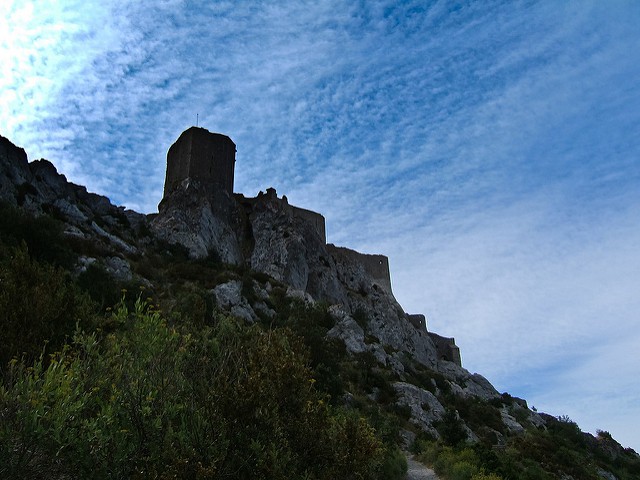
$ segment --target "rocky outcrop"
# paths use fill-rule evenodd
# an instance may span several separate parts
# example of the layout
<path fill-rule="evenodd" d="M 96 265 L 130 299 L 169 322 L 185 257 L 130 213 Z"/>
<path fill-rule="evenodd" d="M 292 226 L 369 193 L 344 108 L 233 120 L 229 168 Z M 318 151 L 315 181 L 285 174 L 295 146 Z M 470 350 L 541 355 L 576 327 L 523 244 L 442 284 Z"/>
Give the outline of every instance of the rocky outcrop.
<path fill-rule="evenodd" d="M 365 333 L 362 327 L 347 313 L 339 305 L 333 305 L 329 310 L 336 322 L 334 327 L 328 333 L 328 337 L 340 339 L 344 344 L 347 351 L 352 354 L 357 354 L 362 353 L 368 350 L 365 340 Z"/>
<path fill-rule="evenodd" d="M 234 316 L 241 318 L 249 323 L 255 322 L 258 318 L 248 301 L 242 295 L 242 289 L 243 285 L 241 281 L 235 280 L 216 286 L 211 292 L 215 300 L 217 306 L 222 309 L 229 311 Z"/>
<path fill-rule="evenodd" d="M 31 190 L 33 190 L 32 184 L 33 176 L 29 167 L 26 152 L 21 148 L 17 147 L 4 137 L 0 136 L 0 199 L 14 205 L 22 205 L 24 202 L 24 196 Z"/>
<path fill-rule="evenodd" d="M 212 255 L 216 256 L 221 262 L 236 265 L 240 264 L 243 260 L 236 231 L 232 228 L 233 220 L 237 215 L 236 205 L 226 192 L 211 193 L 196 181 L 188 179 L 174 189 L 169 196 L 164 198 L 159 206 L 159 214 L 153 218 L 151 225 L 156 235 L 171 244 L 178 244 L 185 247 L 192 258 L 202 258 Z"/>
<path fill-rule="evenodd" d="M 370 354 L 381 368 L 389 368 L 398 378 L 405 378 L 407 365 L 414 362 L 442 375 L 455 395 L 489 401 L 500 396 L 485 378 L 462 369 L 454 341 L 428 332 L 424 316 L 406 314 L 393 295 L 387 258 L 381 255 L 368 255 L 327 244 L 324 235 L 324 218 L 317 213 L 291 206 L 285 197 L 279 198 L 273 188 L 250 198 L 231 193 L 229 188 L 217 189 L 190 174 L 176 177 L 159 206 L 159 214 L 145 216 L 115 206 L 105 197 L 87 192 L 86 188 L 69 183 L 50 162 L 43 160 L 28 163 L 25 152 L 0 136 L 0 199 L 37 215 L 50 213 L 65 222 L 65 235 L 87 242 L 103 251 L 100 260 L 85 254 L 79 258 L 76 270 L 80 273 L 95 264 L 101 265 L 112 277 L 125 282 L 135 279 L 146 286 L 149 282 L 143 277 L 137 277 L 132 266 L 136 259 L 146 255 L 148 245 L 164 243 L 182 245 L 191 258 L 208 258 L 224 264 L 246 267 L 267 276 L 268 282 L 234 278 L 209 289 L 209 295 L 216 307 L 250 323 L 277 315 L 269 303 L 271 285 L 281 284 L 287 287 L 286 296 L 308 303 L 325 302 L 335 322 L 327 336 L 343 341 L 346 351 L 353 355 Z M 398 404 L 409 408 L 413 424 L 437 437 L 434 425 L 445 411 L 435 394 L 407 382 L 395 382 Z M 522 428 L 510 411 L 503 410 L 503 422 L 509 431 L 516 432 Z"/>
<path fill-rule="evenodd" d="M 434 394 L 426 390 L 409 383 L 403 382 L 397 382 L 393 385 L 398 395 L 398 405 L 409 407 L 411 414 L 410 421 L 421 429 L 435 438 L 440 438 L 440 433 L 435 429 L 435 424 L 442 419 L 445 413 L 445 409 Z"/>
<path fill-rule="evenodd" d="M 451 362 L 445 361 L 440 361 L 437 365 L 436 370 L 450 380 L 451 387 L 454 393 L 466 397 L 476 397 L 485 400 L 489 400 L 500 397 L 500 395 L 487 379 L 476 373 L 472 374 L 467 370 Z"/>
<path fill-rule="evenodd" d="M 29 163 L 23 149 L 17 147 L 4 137 L 0 137 L 0 200 L 19 207 L 36 216 L 46 213 L 62 220 L 66 226 L 66 233 L 70 236 L 95 242 L 95 246 L 118 253 L 137 253 L 137 245 L 148 222 L 146 216 L 121 207 L 114 206 L 107 197 L 88 192 L 86 188 L 69 182 L 65 176 L 59 173 L 51 162 L 43 159 Z"/>
<path fill-rule="evenodd" d="M 340 303 L 345 301 L 344 291 L 335 274 L 335 265 L 315 227 L 309 224 L 301 217 L 294 215 L 287 202 L 272 195 L 259 195 L 250 203 L 243 203 L 248 220 L 248 228 L 252 245 L 247 262 L 252 269 L 266 274 L 297 289 L 306 291 L 316 299 L 326 300 L 332 303 Z"/>

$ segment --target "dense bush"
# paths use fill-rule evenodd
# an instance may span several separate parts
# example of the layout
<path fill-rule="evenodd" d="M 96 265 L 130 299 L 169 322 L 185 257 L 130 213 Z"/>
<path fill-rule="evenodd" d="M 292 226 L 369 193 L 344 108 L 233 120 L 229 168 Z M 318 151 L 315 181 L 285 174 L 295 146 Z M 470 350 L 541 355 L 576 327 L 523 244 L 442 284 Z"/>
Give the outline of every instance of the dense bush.
<path fill-rule="evenodd" d="M 87 325 L 92 317 L 93 306 L 90 300 L 73 282 L 67 273 L 58 268 L 32 260 L 24 243 L 20 248 L 4 249 L 0 255 L 0 327 L 2 333 L 2 342 L 0 342 L 0 370 L 14 356 L 24 356 L 27 363 L 37 358 L 46 346 L 46 352 L 52 352 L 61 347 L 67 337 L 73 333 L 77 322 Z"/>
<path fill-rule="evenodd" d="M 265 319 L 261 322 L 268 328 L 284 327 L 289 329 L 302 338 L 310 354 L 310 364 L 316 384 L 316 388 L 330 395 L 330 401 L 334 404 L 338 402 L 344 390 L 341 363 L 346 355 L 343 342 L 327 337 L 327 333 L 333 326 L 335 322 L 332 316 L 328 312 L 327 305 L 322 303 L 308 304 L 303 301 L 287 297 L 275 287 L 276 292 L 271 301 L 277 312 L 274 318 Z"/>
<path fill-rule="evenodd" d="M 546 415 L 546 429 L 529 428 L 523 434 L 501 437 L 501 448 L 492 448 L 492 444 L 481 441 L 471 446 L 463 441 L 463 429 L 454 409 L 450 407 L 437 427 L 442 439 L 438 442 L 421 438 L 413 446 L 419 459 L 432 466 L 441 477 L 447 480 L 461 479 L 480 480 L 492 479 L 547 480 L 566 477 L 588 480 L 600 478 L 598 469 L 609 471 L 622 480 L 637 479 L 640 472 L 640 462 L 635 452 L 627 452 L 605 432 L 594 438 L 581 432 L 575 423 L 567 417 L 554 418 Z M 451 400 L 447 404 L 459 406 L 463 411 L 468 425 L 476 421 L 476 429 L 481 419 L 479 412 L 488 411 L 493 405 L 475 400 Z M 488 425 L 495 421 L 490 414 L 486 416 Z"/>
<path fill-rule="evenodd" d="M 93 263 L 87 267 L 85 271 L 80 274 L 77 279 L 78 285 L 98 304 L 101 309 L 105 309 L 116 305 L 122 296 L 121 286 L 116 283 L 111 275 L 106 270 L 103 266 Z"/>
<path fill-rule="evenodd" d="M 419 441 L 414 447 L 419 459 L 425 463 L 432 466 L 439 475 L 448 480 L 501 480 L 500 476 L 491 473 L 487 474 L 481 460 L 472 447 L 460 447 L 456 448 L 444 445 L 441 443 L 431 441 Z"/>
<path fill-rule="evenodd" d="M 464 428 L 463 423 L 460 419 L 456 410 L 452 407 L 448 407 L 445 412 L 445 413 L 440 421 L 436 423 L 436 427 L 442 438 L 445 443 L 450 446 L 457 446 L 467 440 L 467 433 Z"/>
<path fill-rule="evenodd" d="M 306 365 L 306 352 L 299 338 L 287 330 L 264 331 L 257 327 L 242 327 L 234 321 L 221 316 L 214 327 L 188 331 L 168 326 L 157 312 L 149 311 L 140 301 L 132 313 L 121 307 L 112 319 L 122 327 L 100 339 L 96 334 L 76 334 L 74 345 L 51 358 L 47 365 L 39 360 L 32 369 L 14 361 L 0 393 L 0 456 L 8 461 L 0 465 L 0 478 L 44 477 L 46 471 L 72 472 L 84 478 L 346 478 L 361 479 L 373 477 L 381 469 L 382 447 L 371 426 L 356 411 L 346 412 L 329 406 L 325 397 L 315 389 L 311 371 Z"/>
<path fill-rule="evenodd" d="M 63 235 L 63 223 L 45 215 L 35 218 L 23 211 L 0 201 L 0 246 L 18 248 L 24 243 L 32 257 L 38 261 L 67 268 L 71 266 L 76 256 L 70 248 Z"/>

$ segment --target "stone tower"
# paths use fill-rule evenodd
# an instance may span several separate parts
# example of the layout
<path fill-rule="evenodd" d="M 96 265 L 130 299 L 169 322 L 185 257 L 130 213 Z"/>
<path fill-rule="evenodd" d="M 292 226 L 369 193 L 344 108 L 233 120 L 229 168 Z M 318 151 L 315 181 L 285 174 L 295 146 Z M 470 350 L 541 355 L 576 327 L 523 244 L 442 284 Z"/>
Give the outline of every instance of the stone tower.
<path fill-rule="evenodd" d="M 164 198 L 166 198 L 186 179 L 197 181 L 206 188 L 215 191 L 225 191 L 230 197 L 233 192 L 236 145 L 228 136 L 216 133 L 212 133 L 203 128 L 191 127 L 182 133 L 176 141 L 170 148 L 167 155 L 167 169 L 164 190 Z"/>

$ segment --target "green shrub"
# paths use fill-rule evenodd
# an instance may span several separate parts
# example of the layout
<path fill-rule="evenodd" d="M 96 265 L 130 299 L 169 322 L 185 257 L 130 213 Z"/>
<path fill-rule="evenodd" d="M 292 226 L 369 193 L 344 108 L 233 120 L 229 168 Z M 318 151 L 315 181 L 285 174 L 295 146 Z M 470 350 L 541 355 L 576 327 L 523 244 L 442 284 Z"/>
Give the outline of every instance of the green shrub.
<path fill-rule="evenodd" d="M 499 476 L 490 472 L 489 474 L 482 472 L 474 474 L 471 478 L 471 480 L 502 480 L 502 477 Z"/>
<path fill-rule="evenodd" d="M 473 475 L 478 473 L 478 469 L 476 465 L 471 463 L 468 461 L 459 461 L 450 466 L 450 472 L 449 476 L 450 480 L 470 480 Z"/>
<path fill-rule="evenodd" d="M 422 440 L 418 440 L 413 447 L 413 451 L 417 454 L 420 461 L 428 465 L 433 465 L 441 453 L 443 449 L 442 445 L 435 441 Z"/>
<path fill-rule="evenodd" d="M 407 462 L 405 454 L 396 446 L 387 448 L 378 475 L 381 480 L 391 480 L 402 479 L 405 477 L 407 470 Z"/>
<path fill-rule="evenodd" d="M 264 331 L 257 326 L 245 327 L 226 317 L 217 317 L 214 328 L 180 329 L 168 326 L 159 314 L 138 301 L 131 312 L 122 304 L 111 321 L 121 327 L 100 339 L 96 334 L 76 334 L 74 347 L 65 349 L 47 364 L 39 360 L 32 369 L 14 361 L 4 386 L 0 387 L 0 455 L 8 461 L 0 465 L 0 478 L 37 477 L 52 469 L 84 478 L 316 478 L 373 478 L 383 467 L 384 450 L 371 425 L 356 412 L 332 408 L 314 386 L 312 371 L 306 366 L 307 354 L 301 339 L 288 330 Z"/>
<path fill-rule="evenodd" d="M 39 263 L 29 257 L 28 249 L 24 246 L 6 251 L 7 256 L 0 259 L 0 327 L 2 333 L 2 342 L 0 342 L 0 355 L 1 369 L 13 356 L 23 356 L 28 363 L 36 359 L 43 351 L 52 352 L 63 345 L 65 338 L 73 333 L 77 321 L 86 326 L 92 321 L 94 307 L 87 295 L 80 291 L 62 269 Z"/>
<path fill-rule="evenodd" d="M 467 433 L 463 426 L 462 422 L 458 417 L 456 410 L 448 408 L 440 421 L 436 425 L 436 427 L 442 438 L 442 439 L 447 445 L 454 446 L 461 444 L 467 439 Z"/>
<path fill-rule="evenodd" d="M 328 311 L 328 305 L 321 303 L 310 305 L 302 301 L 281 296 L 280 292 L 275 294 L 274 300 L 277 305 L 278 315 L 273 319 L 263 320 L 263 324 L 267 327 L 286 327 L 302 338 L 310 354 L 310 365 L 313 370 L 317 389 L 329 394 L 332 402 L 337 404 L 344 390 L 341 362 L 346 356 L 343 342 L 336 339 L 328 338 L 326 334 L 333 326 L 335 321 Z M 273 293 L 281 289 L 277 287 L 273 289 Z"/>
<path fill-rule="evenodd" d="M 87 267 L 85 271 L 80 274 L 77 279 L 78 285 L 89 294 L 92 300 L 98 304 L 101 309 L 103 309 L 117 305 L 122 296 L 121 288 L 103 266 L 93 263 Z"/>
<path fill-rule="evenodd" d="M 38 261 L 68 268 L 72 266 L 75 256 L 69 247 L 63 234 L 63 224 L 46 215 L 34 217 L 21 210 L 0 201 L 0 243 L 8 247 L 18 248 L 22 243 L 26 244 L 29 254 Z"/>
<path fill-rule="evenodd" d="M 414 451 L 421 462 L 431 466 L 440 476 L 449 480 L 500 480 L 502 479 L 494 474 L 487 475 L 482 460 L 476 452 L 475 448 L 467 447 L 463 448 L 457 447 L 446 446 L 439 442 L 420 439 L 414 445 Z M 512 478 L 521 478 L 517 476 Z"/>
<path fill-rule="evenodd" d="M 177 287 L 175 295 L 175 302 L 171 311 L 171 315 L 182 321 L 190 323 L 196 327 L 201 327 L 206 325 L 210 325 L 213 318 L 214 306 L 212 297 L 204 288 L 199 288 L 193 284 L 186 282 L 183 286 Z"/>
<path fill-rule="evenodd" d="M 51 359 L 46 368 L 42 358 L 29 368 L 22 363 L 13 360 L 6 375 L 9 385 L 0 387 L 0 456 L 3 460 L 0 464 L 0 478 L 43 478 L 61 459 L 58 452 L 65 456 L 67 446 L 66 437 L 77 434 L 77 425 L 72 425 L 69 419 L 77 418 L 85 406 L 87 396 L 79 379 L 79 365 L 66 352 Z"/>

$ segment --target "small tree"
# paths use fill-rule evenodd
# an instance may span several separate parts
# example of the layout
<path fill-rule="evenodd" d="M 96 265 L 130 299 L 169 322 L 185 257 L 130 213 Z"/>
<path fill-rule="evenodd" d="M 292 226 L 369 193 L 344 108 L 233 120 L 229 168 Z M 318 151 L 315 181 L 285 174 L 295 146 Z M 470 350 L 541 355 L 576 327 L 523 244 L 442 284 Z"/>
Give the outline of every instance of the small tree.
<path fill-rule="evenodd" d="M 456 446 L 463 442 L 467 439 L 467 433 L 456 411 L 456 410 L 448 408 L 446 411 L 442 419 L 437 426 L 437 430 L 441 435 L 443 440 L 447 445 Z"/>

